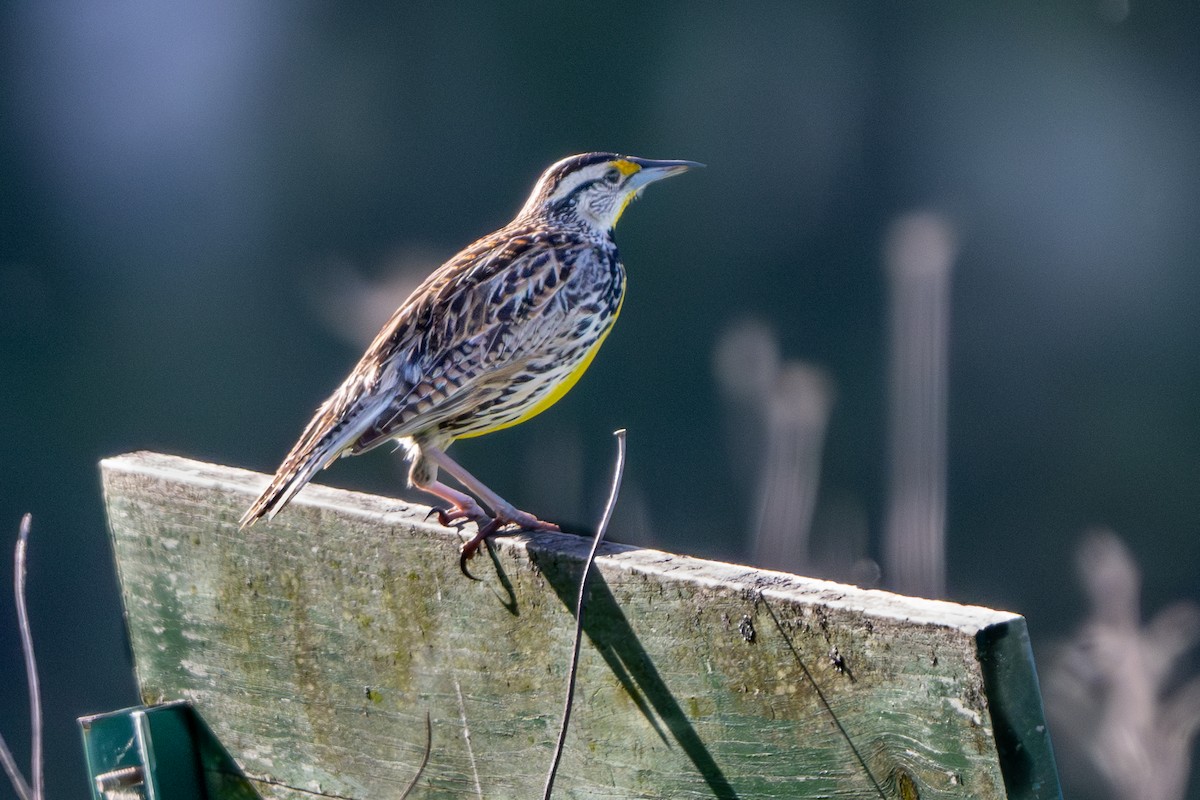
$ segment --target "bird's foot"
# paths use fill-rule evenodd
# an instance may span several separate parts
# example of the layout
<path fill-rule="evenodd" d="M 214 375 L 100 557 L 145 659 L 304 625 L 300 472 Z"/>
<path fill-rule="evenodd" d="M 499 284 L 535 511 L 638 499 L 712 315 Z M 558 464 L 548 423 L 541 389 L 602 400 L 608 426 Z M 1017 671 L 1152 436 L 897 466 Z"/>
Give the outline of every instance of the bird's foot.
<path fill-rule="evenodd" d="M 440 524 L 447 527 L 459 527 L 467 521 L 474 521 L 480 528 L 492 521 L 492 517 L 477 503 L 470 498 L 465 498 L 462 503 L 452 502 L 450 506 L 443 508 L 433 507 L 427 515 L 426 520 L 436 515 Z"/>
<path fill-rule="evenodd" d="M 502 533 L 516 533 L 520 530 L 535 531 L 561 531 L 558 525 L 538 519 L 531 514 L 511 507 L 497 509 L 496 516 L 480 524 L 477 534 L 461 546 L 460 555 L 460 569 L 465 576 L 473 580 L 478 580 L 467 569 L 467 561 L 474 556 L 487 539 Z M 508 526 L 516 526 L 515 530 L 501 531 Z"/>
<path fill-rule="evenodd" d="M 523 530 L 532 531 L 546 531 L 557 532 L 561 530 L 559 526 L 553 523 L 541 520 L 531 514 L 509 506 L 509 507 L 497 509 L 496 518 L 502 524 L 513 524 Z"/>

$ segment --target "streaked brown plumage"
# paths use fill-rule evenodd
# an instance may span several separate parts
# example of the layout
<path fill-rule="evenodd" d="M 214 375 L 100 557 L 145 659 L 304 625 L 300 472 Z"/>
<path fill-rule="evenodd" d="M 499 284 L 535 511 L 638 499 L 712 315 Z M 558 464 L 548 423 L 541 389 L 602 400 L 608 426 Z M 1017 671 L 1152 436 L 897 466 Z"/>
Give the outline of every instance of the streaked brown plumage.
<path fill-rule="evenodd" d="M 565 394 L 583 372 L 619 314 L 626 276 L 610 231 L 629 201 L 648 183 L 695 166 L 694 162 L 645 160 L 608 153 L 589 153 L 560 160 L 542 175 L 527 202 L 512 223 L 468 246 L 427 278 L 394 313 L 344 382 L 320 407 L 266 489 L 240 520 L 243 527 L 278 513 L 313 476 L 340 455 L 357 455 L 392 439 L 406 445 L 411 462 L 410 483 L 449 502 L 450 508 L 439 513 L 444 524 L 470 519 L 479 524 L 479 533 L 464 549 L 464 558 L 500 527 L 511 522 L 527 529 L 558 529 L 506 503 L 444 453 L 451 442 L 517 424 L 539 413 Z M 490 516 L 472 496 L 436 480 L 441 466 L 492 510 Z"/>

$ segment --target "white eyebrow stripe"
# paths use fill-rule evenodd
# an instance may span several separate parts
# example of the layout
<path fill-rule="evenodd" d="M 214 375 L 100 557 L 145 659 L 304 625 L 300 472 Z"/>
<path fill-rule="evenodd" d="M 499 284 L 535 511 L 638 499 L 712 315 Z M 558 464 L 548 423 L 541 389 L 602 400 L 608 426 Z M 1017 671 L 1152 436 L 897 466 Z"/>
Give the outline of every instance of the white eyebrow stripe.
<path fill-rule="evenodd" d="M 597 179 L 609 168 L 608 163 L 601 163 L 590 165 L 565 177 L 556 189 L 550 199 L 551 203 L 557 201 L 567 196 L 585 182 Z"/>

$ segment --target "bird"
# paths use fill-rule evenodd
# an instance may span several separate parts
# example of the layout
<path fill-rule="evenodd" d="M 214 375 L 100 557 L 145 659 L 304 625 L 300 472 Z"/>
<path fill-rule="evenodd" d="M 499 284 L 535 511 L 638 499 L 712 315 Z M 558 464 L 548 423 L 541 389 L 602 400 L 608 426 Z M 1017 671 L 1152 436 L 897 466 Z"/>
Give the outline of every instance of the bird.
<path fill-rule="evenodd" d="M 395 311 L 345 380 L 319 407 L 265 489 L 238 521 L 241 529 L 278 514 L 315 475 L 339 457 L 358 455 L 391 441 L 403 446 L 409 463 L 408 484 L 448 504 L 430 511 L 446 526 L 475 522 L 478 532 L 460 548 L 460 568 L 470 578 L 466 562 L 488 538 L 506 528 L 554 532 L 560 528 L 510 504 L 446 454 L 453 441 L 480 436 L 525 422 L 560 400 L 586 371 L 619 316 L 626 289 L 626 275 L 612 231 L 631 201 L 651 183 L 703 165 L 693 161 L 645 159 L 608 152 L 590 152 L 562 158 L 543 172 L 512 222 L 466 247 L 429 275 Z M 438 480 L 440 469 L 457 480 L 465 492 Z"/>

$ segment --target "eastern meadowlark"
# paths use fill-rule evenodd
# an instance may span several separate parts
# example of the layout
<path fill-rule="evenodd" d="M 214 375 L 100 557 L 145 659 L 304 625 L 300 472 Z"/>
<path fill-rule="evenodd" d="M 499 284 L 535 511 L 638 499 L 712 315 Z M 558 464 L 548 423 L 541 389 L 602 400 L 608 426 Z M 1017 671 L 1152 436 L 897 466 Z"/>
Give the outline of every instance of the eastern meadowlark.
<path fill-rule="evenodd" d="M 477 522 L 478 534 L 463 546 L 462 565 L 484 539 L 509 524 L 532 530 L 559 530 L 504 500 L 447 455 L 446 448 L 456 439 L 479 436 L 524 422 L 562 398 L 586 370 L 620 313 L 625 287 L 625 273 L 611 231 L 631 200 L 650 183 L 701 165 L 688 161 L 655 161 L 604 152 L 570 156 L 547 168 L 513 222 L 467 247 L 430 275 L 394 313 L 344 382 L 320 407 L 264 492 L 239 520 L 242 528 L 277 514 L 315 474 L 339 456 L 357 455 L 394 439 L 405 447 L 410 461 L 409 484 L 449 503 L 437 512 L 442 523 Z M 474 497 L 438 481 L 439 467 L 459 481 Z"/>

